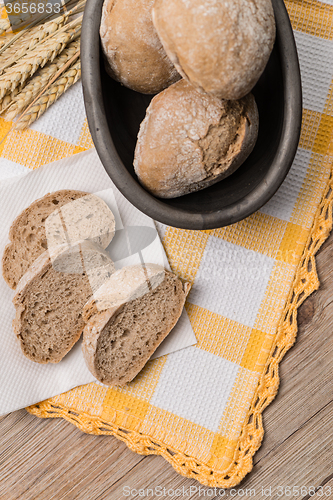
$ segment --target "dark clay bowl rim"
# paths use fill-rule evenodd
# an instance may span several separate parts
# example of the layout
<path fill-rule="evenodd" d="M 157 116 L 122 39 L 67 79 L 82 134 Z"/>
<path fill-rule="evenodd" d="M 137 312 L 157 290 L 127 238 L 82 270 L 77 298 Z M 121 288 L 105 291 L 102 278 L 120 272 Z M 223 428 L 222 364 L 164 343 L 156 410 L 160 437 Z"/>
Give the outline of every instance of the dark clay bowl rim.
<path fill-rule="evenodd" d="M 100 47 L 99 30 L 103 0 L 88 0 L 85 9 L 82 27 L 81 45 L 82 79 L 85 105 L 89 128 L 98 154 L 111 179 L 123 195 L 139 210 L 152 218 L 165 224 L 180 228 L 198 230 L 219 228 L 239 221 L 247 217 L 259 209 L 272 197 L 284 180 L 291 166 L 296 153 L 300 135 L 302 115 L 302 96 L 300 72 L 296 47 L 290 22 L 283 0 L 273 0 L 277 32 L 276 42 L 280 56 L 284 89 L 284 118 L 279 147 L 267 173 L 253 191 L 246 195 L 242 200 L 216 211 L 200 214 L 173 207 L 156 198 L 145 190 L 132 176 L 123 164 L 115 148 L 109 129 L 103 105 L 102 88 L 100 70 Z"/>

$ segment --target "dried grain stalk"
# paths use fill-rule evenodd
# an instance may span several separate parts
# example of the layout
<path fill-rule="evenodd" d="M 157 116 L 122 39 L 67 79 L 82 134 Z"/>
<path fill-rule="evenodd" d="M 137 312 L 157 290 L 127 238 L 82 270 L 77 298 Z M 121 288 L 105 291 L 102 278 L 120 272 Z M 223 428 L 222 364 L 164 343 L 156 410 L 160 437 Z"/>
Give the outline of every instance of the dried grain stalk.
<path fill-rule="evenodd" d="M 16 87 L 25 83 L 27 79 L 33 75 L 40 67 L 44 67 L 46 63 L 50 61 L 52 62 L 57 55 L 60 54 L 69 42 L 77 38 L 81 32 L 81 28 L 82 16 L 74 26 L 66 31 L 56 32 L 52 37 L 44 41 L 23 57 L 13 66 L 7 69 L 0 78 L 0 100 L 2 100 L 6 94 L 11 93 Z"/>
<path fill-rule="evenodd" d="M 80 40 L 76 40 L 68 45 L 59 56 L 56 57 L 52 63 L 48 63 L 45 67 L 41 69 L 29 80 L 27 84 L 19 93 L 17 92 L 13 97 L 5 96 L 2 103 L 2 107 L 0 104 L 0 113 L 6 110 L 5 117 L 8 120 L 12 120 L 22 112 L 35 98 L 54 76 L 74 55 L 79 50 L 80 44 Z"/>
<path fill-rule="evenodd" d="M 64 23 L 64 18 L 61 18 L 54 21 L 46 23 L 42 26 L 35 26 L 15 42 L 6 50 L 0 55 L 0 59 L 1 73 L 16 62 L 36 46 L 40 42 L 52 33 L 55 33 Z"/>
<path fill-rule="evenodd" d="M 8 18 L 3 18 L 1 19 L 0 20 L 0 35 L 3 35 L 10 27 L 11 26 Z"/>
<path fill-rule="evenodd" d="M 51 36 L 65 26 L 69 18 L 74 13 L 80 12 L 84 8 L 85 0 L 81 0 L 72 8 L 63 13 L 62 15 L 54 16 L 48 21 L 41 25 L 36 26 L 29 30 L 20 38 L 6 49 L 0 56 L 0 75 L 8 68 L 24 56 L 31 50 L 48 37 Z"/>
<path fill-rule="evenodd" d="M 65 16 L 65 21 L 67 22 L 68 17 L 74 13 L 83 11 L 86 0 L 79 0 L 79 2 L 76 0 L 62 0 L 62 5 L 60 9 L 60 16 L 59 13 L 51 13 L 47 15 L 42 14 L 35 19 L 29 24 L 16 33 L 10 41 L 4 46 L 0 47 L 0 55 L 5 51 L 3 50 L 8 50 L 11 45 L 19 39 L 24 36 L 31 31 L 31 29 L 37 25 L 41 27 L 41 23 L 45 23 L 49 21 L 54 20 L 58 17 L 64 16 Z"/>
<path fill-rule="evenodd" d="M 15 33 L 9 33 L 2 36 L 1 35 L 0 42 L 0 49 L 9 43 L 15 35 L 13 34 Z"/>

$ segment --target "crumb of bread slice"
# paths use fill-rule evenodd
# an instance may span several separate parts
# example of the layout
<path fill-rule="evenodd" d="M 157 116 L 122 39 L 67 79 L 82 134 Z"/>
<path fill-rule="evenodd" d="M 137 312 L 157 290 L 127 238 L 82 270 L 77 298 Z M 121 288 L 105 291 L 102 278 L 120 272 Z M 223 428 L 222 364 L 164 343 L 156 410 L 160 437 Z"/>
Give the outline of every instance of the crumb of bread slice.
<path fill-rule="evenodd" d="M 63 190 L 48 194 L 34 202 L 19 215 L 12 224 L 9 234 L 10 243 L 5 248 L 2 261 L 2 270 L 4 279 L 11 288 L 15 289 L 20 279 L 37 258 L 47 249 L 52 253 L 58 254 L 59 249 L 69 248 L 82 241 L 88 240 L 97 244 L 104 249 L 109 245 L 115 233 L 115 221 L 113 213 L 105 202 L 98 195 L 72 190 Z"/>
<path fill-rule="evenodd" d="M 45 221 L 51 213 L 62 206 L 88 194 L 82 191 L 68 190 L 61 190 L 53 193 L 49 193 L 43 197 L 35 201 L 17 216 L 12 225 L 9 232 L 9 238 L 10 242 L 5 249 L 2 260 L 2 273 L 6 282 L 12 289 L 16 289 L 18 283 L 30 266 L 47 248 L 47 241 L 45 229 Z"/>
<path fill-rule="evenodd" d="M 109 257 L 107 263 L 105 252 L 97 247 L 93 248 L 91 242 L 85 242 L 76 246 L 71 253 L 60 254 L 54 266 L 47 250 L 40 255 L 25 274 L 20 281 L 13 302 L 16 308 L 16 315 L 13 321 L 13 328 L 23 353 L 31 360 L 40 363 L 57 363 L 68 353 L 81 336 L 85 323 L 82 315 L 83 307 L 93 293 L 92 284 L 89 275 L 93 272 L 94 284 L 96 280 L 96 274 L 102 280 L 110 276 L 114 269 L 113 263 Z M 102 273 L 98 271 L 102 261 L 103 265 Z M 89 262 L 89 270 L 84 267 Z M 59 265 L 64 271 L 59 271 Z M 74 256 L 76 250 L 77 258 Z"/>

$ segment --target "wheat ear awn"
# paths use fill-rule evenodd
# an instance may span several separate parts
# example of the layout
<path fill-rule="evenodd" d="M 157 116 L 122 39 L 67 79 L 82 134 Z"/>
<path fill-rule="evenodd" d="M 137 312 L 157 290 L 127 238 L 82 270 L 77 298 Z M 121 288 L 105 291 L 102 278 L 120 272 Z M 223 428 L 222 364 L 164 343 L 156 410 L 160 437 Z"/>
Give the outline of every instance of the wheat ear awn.
<path fill-rule="evenodd" d="M 1 35 L 7 31 L 10 27 L 10 23 L 8 19 L 9 18 L 2 18 L 4 19 L 0 19 L 0 35 Z"/>
<path fill-rule="evenodd" d="M 55 82 L 36 102 L 25 116 L 19 119 L 16 125 L 15 123 L 15 128 L 20 129 L 26 128 L 37 119 L 70 87 L 77 82 L 81 75 L 81 64 L 79 60 Z"/>
<path fill-rule="evenodd" d="M 31 50 L 42 41 L 45 40 L 66 25 L 69 17 L 75 13 L 80 12 L 85 7 L 86 0 L 82 0 L 69 10 L 67 10 L 61 15 L 55 16 L 41 26 L 36 26 L 28 31 L 19 39 L 9 46 L 5 52 L 0 55 L 0 63 L 1 67 L 0 74 L 7 68 L 11 66 L 27 53 L 30 49 Z M 70 26 L 67 23 L 67 28 Z"/>
<path fill-rule="evenodd" d="M 10 131 L 14 128 L 19 128 L 17 126 L 22 119 L 24 119 L 24 116 L 29 113 L 32 108 L 34 105 L 39 99 L 51 86 L 59 77 L 59 76 L 63 74 L 65 70 L 71 66 L 71 64 L 79 58 L 80 54 L 80 50 L 54 75 L 54 76 L 46 86 L 38 95 L 34 100 L 26 109 L 23 113 L 22 113 L 17 121 L 7 133 L 6 137 Z"/>
<path fill-rule="evenodd" d="M 43 67 L 48 61 L 53 61 L 56 56 L 61 53 L 67 44 L 73 39 L 78 37 L 81 31 L 81 26 L 77 26 L 66 32 L 56 33 L 53 37 L 37 47 L 25 56 L 15 65 L 4 72 L 0 79 L 0 100 L 9 92 L 12 92 L 16 87 L 22 84 L 37 71 L 38 67 Z"/>

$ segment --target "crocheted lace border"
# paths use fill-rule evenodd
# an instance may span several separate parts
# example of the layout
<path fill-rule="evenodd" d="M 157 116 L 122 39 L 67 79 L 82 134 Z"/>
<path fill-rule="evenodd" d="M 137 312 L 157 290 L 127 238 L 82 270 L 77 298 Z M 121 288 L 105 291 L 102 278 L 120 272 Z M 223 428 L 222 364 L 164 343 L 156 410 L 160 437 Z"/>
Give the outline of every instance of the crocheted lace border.
<path fill-rule="evenodd" d="M 328 237 L 332 228 L 333 176 L 332 171 L 329 180 L 316 214 L 302 257 L 298 265 L 294 280 L 277 330 L 276 338 L 267 361 L 265 369 L 259 381 L 258 387 L 253 399 L 238 442 L 231 465 L 224 471 L 214 470 L 205 464 L 147 435 L 104 421 L 99 417 L 94 416 L 59 405 L 54 405 L 47 400 L 27 408 L 30 413 L 43 418 L 56 418 L 61 417 L 75 425 L 84 432 L 99 435 L 113 435 L 125 442 L 130 449 L 137 453 L 145 455 L 161 455 L 171 464 L 178 473 L 189 478 L 194 478 L 204 485 L 211 487 L 228 488 L 238 485 L 245 476 L 253 468 L 253 456 L 260 446 L 263 438 L 264 432 L 262 417 L 263 410 L 270 404 L 277 394 L 279 385 L 279 364 L 286 353 L 295 342 L 297 333 L 297 310 L 304 301 L 311 293 L 319 288 L 319 282 L 316 269 L 315 256 L 321 246 Z"/>

